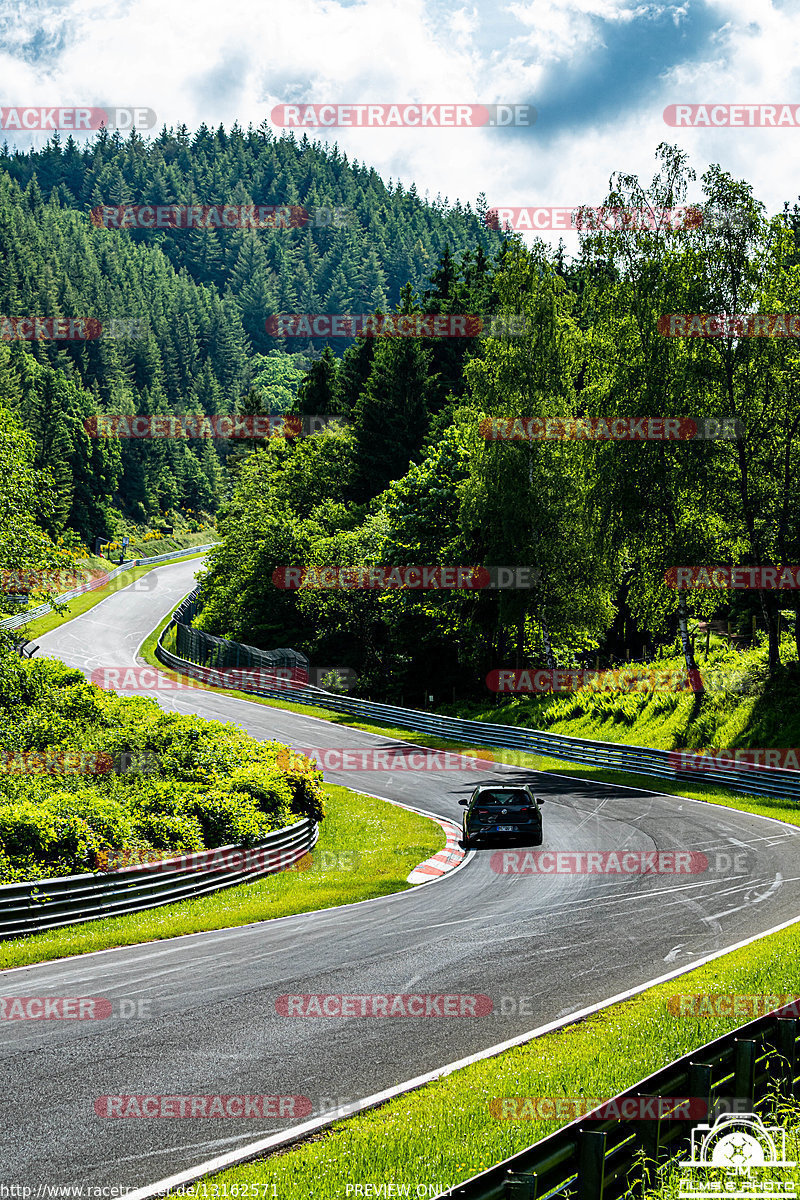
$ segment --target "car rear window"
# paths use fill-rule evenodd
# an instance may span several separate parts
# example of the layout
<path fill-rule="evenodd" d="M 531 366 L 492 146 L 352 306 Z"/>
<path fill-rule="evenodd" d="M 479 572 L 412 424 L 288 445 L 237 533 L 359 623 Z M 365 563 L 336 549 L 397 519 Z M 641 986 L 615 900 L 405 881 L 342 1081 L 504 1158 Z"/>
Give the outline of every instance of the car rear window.
<path fill-rule="evenodd" d="M 486 806 L 531 805 L 531 800 L 527 793 L 520 791 L 492 791 L 478 794 L 475 801 L 476 806 Z"/>

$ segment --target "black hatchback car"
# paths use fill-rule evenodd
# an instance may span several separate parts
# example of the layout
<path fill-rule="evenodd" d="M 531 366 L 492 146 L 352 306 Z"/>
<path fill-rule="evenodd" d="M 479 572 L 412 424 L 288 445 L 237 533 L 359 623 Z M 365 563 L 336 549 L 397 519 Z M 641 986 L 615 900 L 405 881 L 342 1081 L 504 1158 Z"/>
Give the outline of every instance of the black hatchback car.
<path fill-rule="evenodd" d="M 468 809 L 464 814 L 462 844 L 465 849 L 498 841 L 515 841 L 530 845 L 542 845 L 542 818 L 540 806 L 544 801 L 536 797 L 529 786 L 479 785 L 469 800 L 458 801 Z"/>

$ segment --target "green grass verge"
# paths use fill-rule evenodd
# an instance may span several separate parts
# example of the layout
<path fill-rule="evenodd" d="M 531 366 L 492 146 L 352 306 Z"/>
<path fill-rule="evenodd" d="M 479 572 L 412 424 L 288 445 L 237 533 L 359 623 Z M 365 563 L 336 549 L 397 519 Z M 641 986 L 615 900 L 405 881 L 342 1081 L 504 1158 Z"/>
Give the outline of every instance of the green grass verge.
<path fill-rule="evenodd" d="M 69 603 L 67 611 L 61 614 L 52 612 L 29 623 L 25 631 L 29 640 L 34 640 L 90 610 L 106 598 L 127 587 L 138 579 L 156 568 L 159 564 L 132 567 L 120 574 L 103 587 L 84 593 Z M 169 566 L 201 557 L 195 553 L 187 552 L 186 556 L 171 561 Z M 113 564 L 103 563 L 103 569 L 113 570 Z M 94 559 L 95 563 L 102 561 Z"/>
<path fill-rule="evenodd" d="M 220 540 L 220 536 L 217 530 L 211 527 L 193 533 L 179 529 L 173 534 L 145 541 L 132 537 L 129 544 L 128 552 L 132 558 L 151 557 L 177 550 L 190 547 L 209 544 Z"/>
<path fill-rule="evenodd" d="M 98 920 L 0 943 L 0 970 L 89 952 L 240 925 L 342 905 L 406 890 L 408 873 L 420 862 L 445 846 L 443 830 L 429 819 L 399 807 L 342 788 L 326 785 L 326 815 L 308 869 L 283 872 L 212 894 L 138 913 Z"/>
<path fill-rule="evenodd" d="M 488 1105 L 496 1097 L 610 1098 L 682 1055 L 743 1023 L 743 1017 L 673 1015 L 666 1002 L 671 995 L 706 993 L 738 993 L 749 995 L 800 994 L 800 961 L 797 956 L 797 926 L 792 926 L 563 1029 L 461 1070 L 362 1115 L 354 1116 L 297 1147 L 213 1176 L 219 1195 L 231 1195 L 232 1185 L 262 1185 L 261 1190 L 238 1191 L 239 1195 L 279 1196 L 284 1200 L 340 1200 L 354 1189 L 369 1184 L 408 1187 L 410 1191 L 381 1194 L 432 1195 L 430 1185 L 453 1186 L 538 1140 L 570 1120 L 501 1120 L 492 1115 Z M 501 1014 L 485 1017 L 486 1042 L 499 1043 L 508 1036 Z M 203 1183 L 181 1189 L 188 1196 L 203 1196 Z"/>
<path fill-rule="evenodd" d="M 673 690 L 686 668 L 681 654 L 670 653 L 643 664 L 631 664 L 625 690 L 595 690 L 586 686 L 570 693 L 534 694 L 504 698 L 503 703 L 465 703 L 442 706 L 442 711 L 456 716 L 539 729 L 587 739 L 671 749 L 775 747 L 788 748 L 800 746 L 800 673 L 794 636 L 784 632 L 780 642 L 781 668 L 770 679 L 765 635 L 759 635 L 758 645 L 738 651 L 713 638 L 709 653 L 698 647 L 697 663 L 707 690 L 702 706 L 696 711 L 692 692 Z"/>

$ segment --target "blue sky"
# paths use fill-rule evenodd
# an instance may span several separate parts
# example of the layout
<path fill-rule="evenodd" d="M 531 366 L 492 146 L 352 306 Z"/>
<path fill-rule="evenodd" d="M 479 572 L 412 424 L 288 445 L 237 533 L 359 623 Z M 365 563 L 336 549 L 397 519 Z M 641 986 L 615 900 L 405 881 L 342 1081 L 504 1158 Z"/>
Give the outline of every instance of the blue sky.
<path fill-rule="evenodd" d="M 4 82 L 2 105 L 138 105 L 156 110 L 159 124 L 259 124 L 280 102 L 529 103 L 539 111 L 534 127 L 521 129 L 337 129 L 318 133 L 385 176 L 416 183 L 419 192 L 472 202 L 484 191 L 490 204 L 573 206 L 602 202 L 612 171 L 626 171 L 648 181 L 655 170 L 654 148 L 665 139 L 686 149 L 699 177 L 711 161 L 750 181 L 771 212 L 800 193 L 795 162 L 800 128 L 668 128 L 662 110 L 670 103 L 800 103 L 797 4 L 738 0 L 663 5 L 626 0 L 520 0 L 468 3 L 374 0 L 239 0 L 228 6 L 204 0 L 138 0 L 117 8 L 91 0 L 37 0 L 0 11 L 0 68 Z M 31 139 L 7 133 L 10 141 L 24 147 Z"/>

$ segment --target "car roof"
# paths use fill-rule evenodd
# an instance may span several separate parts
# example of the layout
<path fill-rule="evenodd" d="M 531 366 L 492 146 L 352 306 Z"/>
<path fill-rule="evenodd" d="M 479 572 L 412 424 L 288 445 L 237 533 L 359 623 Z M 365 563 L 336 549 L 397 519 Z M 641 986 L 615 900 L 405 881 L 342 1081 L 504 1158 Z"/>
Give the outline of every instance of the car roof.
<path fill-rule="evenodd" d="M 501 785 L 479 785 L 473 794 L 473 799 L 478 800 L 483 796 L 505 796 L 518 794 L 523 795 L 528 799 L 533 793 L 528 785 Z"/>

